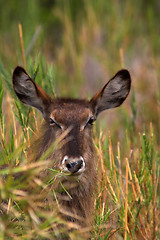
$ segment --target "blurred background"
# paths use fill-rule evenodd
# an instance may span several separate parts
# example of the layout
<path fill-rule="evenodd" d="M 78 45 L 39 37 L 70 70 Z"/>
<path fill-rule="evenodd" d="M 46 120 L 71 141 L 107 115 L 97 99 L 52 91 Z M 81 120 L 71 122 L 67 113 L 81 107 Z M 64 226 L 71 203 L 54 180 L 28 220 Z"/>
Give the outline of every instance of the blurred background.
<path fill-rule="evenodd" d="M 0 66 L 1 76 L 4 82 L 8 81 L 8 86 L 6 83 L 5 96 L 8 88 L 11 83 L 11 75 L 13 70 L 16 65 L 23 65 L 23 61 L 18 26 L 20 22 L 22 26 L 25 54 L 27 66 L 40 66 L 40 69 L 46 66 L 52 78 L 53 86 L 53 91 L 45 85 L 46 75 L 41 83 L 49 94 L 55 94 L 59 96 L 85 97 L 89 98 L 94 94 L 121 68 L 126 68 L 130 71 L 132 79 L 132 91 L 129 98 L 120 110 L 109 110 L 100 117 L 101 126 L 106 128 L 107 133 L 112 127 L 112 133 L 116 140 L 118 139 L 123 140 L 123 136 L 124 128 L 128 128 L 132 138 L 135 130 L 140 132 L 149 128 L 149 123 L 152 122 L 159 142 L 160 124 L 160 19 L 160 0 L 154 0 L 150 1 L 142 0 L 122 0 L 112 0 L 114 1 L 96 0 L 37 0 L 31 1 L 25 0 L 21 1 L 17 0 L 0 0 Z M 4 115 L 7 110 L 7 97 L 6 99 L 6 106 L 4 102 Z M 38 81 L 38 75 L 35 80 Z"/>
<path fill-rule="evenodd" d="M 159 228 L 159 218 L 160 194 L 159 190 L 160 134 L 160 0 L 50 0 L 0 0 L 0 206 L 8 211 L 0 211 L 0 239 L 45 239 L 36 237 L 42 233 L 56 236 L 53 231 L 47 231 L 54 228 L 50 224 L 51 219 L 55 222 L 57 216 L 47 209 L 41 207 L 45 196 L 38 193 L 41 186 L 36 180 L 44 166 L 28 168 L 21 178 L 14 179 L 11 174 L 23 172 L 23 167 L 30 166 L 29 149 L 32 144 L 31 138 L 41 132 L 40 124 L 43 117 L 35 110 L 21 104 L 13 92 L 12 81 L 12 74 L 14 69 L 18 64 L 26 68 L 30 76 L 51 96 L 90 98 L 105 85 L 107 81 L 115 75 L 118 70 L 125 68 L 129 70 L 132 78 L 132 87 L 128 98 L 120 108 L 108 110 L 101 114 L 93 129 L 95 146 L 97 157 L 97 173 L 99 181 L 98 194 L 95 203 L 95 224 L 93 228 L 92 239 L 111 239 L 112 234 L 118 234 L 113 239 L 124 239 L 124 225 L 129 227 L 128 239 L 160 239 Z M 19 27 L 20 23 L 22 27 L 25 56 L 23 58 Z M 38 223 L 39 216 L 43 216 L 45 225 Z M 36 191 L 26 195 L 30 185 Z M 126 204 L 128 196 L 128 219 L 126 215 L 127 211 Z M 20 197 L 20 189 L 24 190 L 22 197 Z M 3 165 L 7 165 L 9 169 L 4 169 Z M 130 164 L 129 177 L 127 170 Z M 129 185 L 129 191 L 124 188 Z"/>

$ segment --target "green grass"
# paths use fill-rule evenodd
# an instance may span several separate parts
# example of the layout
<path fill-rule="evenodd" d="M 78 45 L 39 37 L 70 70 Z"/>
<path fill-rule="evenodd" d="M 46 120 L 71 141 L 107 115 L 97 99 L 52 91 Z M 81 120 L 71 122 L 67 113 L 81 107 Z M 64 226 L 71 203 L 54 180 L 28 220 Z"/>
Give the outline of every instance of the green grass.
<path fill-rule="evenodd" d="M 45 157 L 36 163 L 32 163 L 28 155 L 32 139 L 37 137 L 41 131 L 42 116 L 36 110 L 26 107 L 17 100 L 12 88 L 11 76 L 15 65 L 23 65 L 18 29 L 18 22 L 22 23 L 24 45 L 26 54 L 27 70 L 40 86 L 52 96 L 91 97 L 100 88 L 121 68 L 128 68 L 132 77 L 132 90 L 129 97 L 122 107 L 107 112 L 100 117 L 94 127 L 94 141 L 97 157 L 98 192 L 94 202 L 94 221 L 92 227 L 89 231 L 90 239 L 160 239 L 160 224 L 159 217 L 160 199 L 159 182 L 160 168 L 160 98 L 159 29 L 159 7 L 156 1 L 149 2 L 143 1 L 116 1 L 108 2 L 104 0 L 96 1 L 55 1 L 51 3 L 47 1 L 35 2 L 25 1 L 23 6 L 16 0 L 11 2 L 1 1 L 0 20 L 0 57 L 0 166 L 6 165 L 8 167 L 0 169 L 0 239 L 54 239 L 61 232 L 66 235 L 70 226 L 57 216 L 55 204 L 49 199 L 57 194 L 50 189 L 50 184 L 55 178 L 60 180 L 60 173 L 51 170 L 49 179 L 42 180 L 39 176 L 46 163 Z M 69 232 L 70 239 L 84 239 L 82 231 L 82 237 L 76 232 Z M 47 192 L 49 204 L 43 204 Z M 59 228 L 59 224 L 64 227 Z"/>

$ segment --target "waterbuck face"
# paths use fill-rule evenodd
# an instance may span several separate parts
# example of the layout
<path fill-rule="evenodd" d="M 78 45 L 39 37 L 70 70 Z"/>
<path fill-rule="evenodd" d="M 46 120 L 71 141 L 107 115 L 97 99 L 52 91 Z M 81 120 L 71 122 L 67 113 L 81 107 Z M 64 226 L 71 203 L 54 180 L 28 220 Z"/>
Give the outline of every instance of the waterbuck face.
<path fill-rule="evenodd" d="M 90 172 L 95 167 L 94 160 L 92 137 L 92 123 L 96 120 L 99 113 L 107 109 L 117 107 L 121 105 L 128 95 L 130 90 L 131 84 L 130 73 L 126 70 L 121 70 L 89 101 L 77 99 L 67 99 L 59 98 L 51 99 L 29 76 L 24 69 L 20 67 L 16 67 L 13 73 L 13 85 L 15 93 L 22 102 L 38 109 L 42 114 L 48 126 L 48 130 L 51 134 L 47 137 L 53 139 L 48 139 L 48 141 L 53 142 L 64 132 L 68 130 L 65 143 L 59 151 L 59 161 L 58 165 L 61 170 L 72 175 L 80 175 L 85 172 Z"/>
<path fill-rule="evenodd" d="M 55 99 L 52 103 L 50 107 L 51 108 L 49 118 L 49 123 L 52 128 L 54 128 L 54 132 L 56 132 L 56 138 L 61 134 L 68 129 L 68 133 L 66 137 L 66 143 L 62 147 L 59 154 L 61 154 L 61 162 L 60 167 L 62 171 L 76 175 L 78 175 L 85 171 L 87 165 L 89 165 L 89 162 L 87 162 L 89 153 L 93 152 L 92 142 L 91 131 L 93 119 L 93 114 L 89 106 L 89 102 L 81 100 L 63 99 Z"/>

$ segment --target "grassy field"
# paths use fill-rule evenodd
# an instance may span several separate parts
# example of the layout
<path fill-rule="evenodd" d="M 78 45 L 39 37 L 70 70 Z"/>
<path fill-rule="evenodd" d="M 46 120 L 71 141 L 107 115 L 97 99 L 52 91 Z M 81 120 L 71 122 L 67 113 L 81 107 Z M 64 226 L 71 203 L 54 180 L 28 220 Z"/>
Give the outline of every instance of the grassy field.
<path fill-rule="evenodd" d="M 81 236 L 76 231 L 68 233 L 71 239 L 84 239 L 83 234 L 88 231 L 91 239 L 160 239 L 160 188 L 159 184 L 160 166 L 160 54 L 159 50 L 160 42 L 160 8 L 159 1 L 130 1 L 81 0 L 55 1 L 35 1 L 1 0 L 0 5 L 0 154 L 0 239 L 54 239 L 58 234 L 58 225 L 63 222 L 63 227 L 60 231 L 66 233 L 70 227 L 58 217 L 53 203 L 45 207 L 43 201 L 46 193 L 46 189 L 50 182 L 46 182 L 39 178 L 39 174 L 45 167 L 46 161 L 45 156 L 36 163 L 32 163 L 28 156 L 29 148 L 33 143 L 32 139 L 38 137 L 41 131 L 42 116 L 36 110 L 26 107 L 20 103 L 13 92 L 12 83 L 12 72 L 16 65 L 26 66 L 28 72 L 45 91 L 52 96 L 65 96 L 85 98 L 91 98 L 120 68 L 126 68 L 130 71 L 132 79 L 132 87 L 130 95 L 126 101 L 119 109 L 109 110 L 102 114 L 94 126 L 94 141 L 97 158 L 98 191 L 94 204 L 94 221 L 91 229 L 84 229 Z M 51 171 L 50 180 L 59 177 L 59 173 Z M 20 36 L 19 22 L 22 26 L 23 36 Z M 56 192 L 48 192 L 52 194 L 56 198 Z"/>

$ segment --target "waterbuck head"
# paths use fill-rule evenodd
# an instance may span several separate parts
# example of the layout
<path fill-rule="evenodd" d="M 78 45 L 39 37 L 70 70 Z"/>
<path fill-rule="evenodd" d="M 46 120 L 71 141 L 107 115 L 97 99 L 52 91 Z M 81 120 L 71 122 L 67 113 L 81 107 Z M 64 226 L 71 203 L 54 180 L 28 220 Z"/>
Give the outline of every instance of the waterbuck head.
<path fill-rule="evenodd" d="M 121 70 L 90 100 L 56 98 L 50 98 L 45 91 L 38 86 L 31 78 L 22 67 L 17 66 L 13 73 L 13 85 L 15 93 L 22 102 L 38 109 L 42 114 L 46 123 L 46 131 L 42 141 L 40 153 L 42 152 L 66 130 L 69 129 L 66 137 L 68 139 L 56 156 L 58 159 L 58 168 L 64 172 L 68 173 L 73 176 L 85 175 L 85 179 L 88 174 L 95 172 L 95 166 L 93 150 L 92 135 L 92 123 L 96 120 L 98 115 L 104 110 L 117 107 L 121 105 L 128 95 L 130 90 L 131 84 L 130 73 L 126 70 Z"/>

